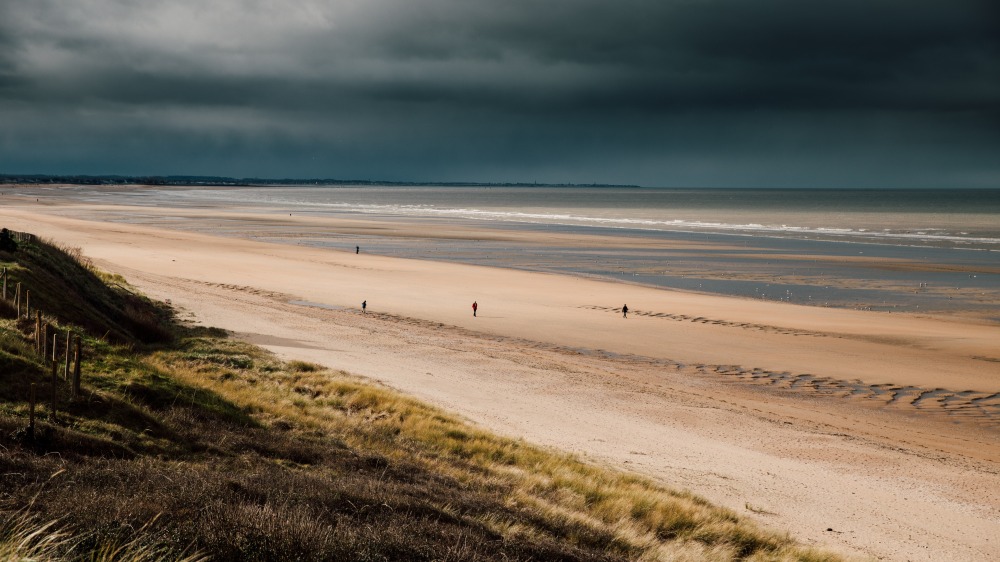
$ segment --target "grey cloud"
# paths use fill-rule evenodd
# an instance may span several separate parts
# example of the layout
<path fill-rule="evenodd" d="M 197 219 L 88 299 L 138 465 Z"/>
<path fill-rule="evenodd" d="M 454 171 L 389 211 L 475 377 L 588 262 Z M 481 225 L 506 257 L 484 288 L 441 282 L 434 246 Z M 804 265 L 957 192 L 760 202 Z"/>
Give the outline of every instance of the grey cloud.
<path fill-rule="evenodd" d="M 776 182 L 857 184 L 904 183 L 915 178 L 995 177 L 996 165 L 983 155 L 1000 147 L 1000 42 L 991 28 L 995 9 L 985 2 L 871 1 L 848 0 L 820 5 L 792 0 L 648 0 L 596 1 L 376 0 L 365 2 L 304 0 L 291 6 L 254 1 L 142 3 L 108 0 L 12 0 L 0 4 L 0 119 L 0 171 L 78 171 L 87 166 L 112 172 L 125 165 L 152 167 L 131 173 L 221 173 L 237 175 L 337 175 L 341 172 L 367 177 L 520 180 L 550 173 L 552 181 L 684 182 L 722 184 L 773 173 Z M 61 154 L 44 155 L 45 146 L 60 146 Z M 779 174 L 774 163 L 794 158 Z M 855 161 L 854 173 L 844 170 L 844 160 Z M 909 172 L 915 159 L 923 177 Z"/>

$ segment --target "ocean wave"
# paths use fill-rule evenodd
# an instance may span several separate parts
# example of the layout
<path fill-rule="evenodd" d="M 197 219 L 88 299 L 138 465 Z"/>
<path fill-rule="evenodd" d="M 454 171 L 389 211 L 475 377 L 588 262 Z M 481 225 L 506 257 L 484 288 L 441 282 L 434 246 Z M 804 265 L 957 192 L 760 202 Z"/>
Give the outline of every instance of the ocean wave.
<path fill-rule="evenodd" d="M 993 245 L 1000 245 L 1000 238 L 977 236 L 970 236 L 968 232 L 952 233 L 943 229 L 926 228 L 910 231 L 884 229 L 880 231 L 858 228 L 752 223 L 743 224 L 679 219 L 662 220 L 643 218 L 599 217 L 559 213 L 538 213 L 515 211 L 502 211 L 467 208 L 440 208 L 424 205 L 391 205 L 302 202 L 311 206 L 329 207 L 357 213 L 431 217 L 450 217 L 467 219 L 576 226 L 594 226 L 642 230 L 707 231 L 737 233 L 786 235 L 793 234 L 838 237 L 850 237 L 884 241 L 908 241 L 969 243 Z"/>
<path fill-rule="evenodd" d="M 483 209 L 464 207 L 441 207 L 424 204 L 390 204 L 319 201 L 289 197 L 287 193 L 277 193 L 273 190 L 266 194 L 241 193 L 241 199 L 244 203 L 305 208 L 313 211 L 326 210 L 348 213 L 371 214 L 429 218 L 446 218 L 584 227 L 599 227 L 650 231 L 703 232 L 779 236 L 811 236 L 843 240 L 874 241 L 885 243 L 950 243 L 964 245 L 1000 246 L 1000 238 L 990 236 L 974 235 L 966 231 L 951 232 L 941 229 L 922 227 L 910 230 L 896 229 L 871 230 L 866 228 L 852 228 L 829 226 L 807 226 L 791 224 L 735 223 L 681 219 L 655 219 L 639 217 L 606 217 L 554 212 L 533 212 Z M 225 200 L 232 198 L 230 194 L 195 191 L 186 193 L 171 192 L 172 198 L 212 199 Z"/>

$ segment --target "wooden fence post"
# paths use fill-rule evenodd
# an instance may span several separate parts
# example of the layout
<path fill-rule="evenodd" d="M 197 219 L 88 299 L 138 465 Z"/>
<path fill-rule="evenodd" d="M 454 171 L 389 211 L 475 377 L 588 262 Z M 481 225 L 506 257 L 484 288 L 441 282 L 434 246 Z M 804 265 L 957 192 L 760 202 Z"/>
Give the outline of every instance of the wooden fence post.
<path fill-rule="evenodd" d="M 40 354 L 43 360 L 48 356 L 48 325 L 41 322 L 41 311 L 37 311 L 36 320 L 38 327 L 40 339 L 38 344 Z"/>
<path fill-rule="evenodd" d="M 75 350 L 75 362 L 73 378 L 73 392 L 77 397 L 80 393 L 81 375 L 81 362 L 82 358 L 81 345 L 81 340 L 80 336 L 77 336 L 75 342 L 76 343 Z"/>
<path fill-rule="evenodd" d="M 20 318 L 20 313 L 21 291 L 21 283 L 19 282 L 16 284 L 15 299 L 16 314 L 15 318 Z"/>
<path fill-rule="evenodd" d="M 5 266 L 3 269 L 2 292 L 2 296 L 4 301 L 8 300 L 7 299 L 7 269 Z"/>
<path fill-rule="evenodd" d="M 57 392 L 58 388 L 57 383 L 57 363 L 52 361 L 51 370 L 52 403 L 51 406 L 51 418 L 54 423 L 57 416 Z"/>
<path fill-rule="evenodd" d="M 57 361 L 58 358 L 57 351 L 58 336 L 57 329 L 53 326 L 52 333 L 52 348 L 51 357 L 52 361 Z"/>
<path fill-rule="evenodd" d="M 71 344 L 72 330 L 67 329 L 66 333 L 65 356 L 64 379 L 68 381 L 70 378 L 70 370 L 71 348 Z"/>
<path fill-rule="evenodd" d="M 25 291 L 25 318 L 30 320 L 30 298 L 31 292 L 27 288 Z"/>
<path fill-rule="evenodd" d="M 33 439 L 35 425 L 34 420 L 35 416 L 36 396 L 36 383 L 30 383 L 29 404 L 29 437 Z"/>
<path fill-rule="evenodd" d="M 42 354 L 41 329 L 41 316 L 40 311 L 36 314 L 35 325 L 34 342 L 37 354 Z"/>

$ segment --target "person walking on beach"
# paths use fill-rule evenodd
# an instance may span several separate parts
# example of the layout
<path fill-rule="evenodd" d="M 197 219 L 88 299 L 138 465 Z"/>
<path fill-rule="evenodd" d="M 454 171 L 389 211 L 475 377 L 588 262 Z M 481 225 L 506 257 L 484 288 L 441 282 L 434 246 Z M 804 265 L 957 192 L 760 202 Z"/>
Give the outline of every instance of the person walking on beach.
<path fill-rule="evenodd" d="M 478 305 L 476 301 L 475 300 L 472 304 L 473 316 L 476 317 L 477 315 Z"/>
<path fill-rule="evenodd" d="M 359 254 L 360 248 L 359 246 L 356 246 L 356 254 Z"/>
<path fill-rule="evenodd" d="M 362 303 L 362 308 L 363 314 L 366 314 L 366 306 L 367 304 L 365 299 Z"/>
<path fill-rule="evenodd" d="M 626 303 L 622 308 L 623 318 L 627 318 L 628 308 Z"/>

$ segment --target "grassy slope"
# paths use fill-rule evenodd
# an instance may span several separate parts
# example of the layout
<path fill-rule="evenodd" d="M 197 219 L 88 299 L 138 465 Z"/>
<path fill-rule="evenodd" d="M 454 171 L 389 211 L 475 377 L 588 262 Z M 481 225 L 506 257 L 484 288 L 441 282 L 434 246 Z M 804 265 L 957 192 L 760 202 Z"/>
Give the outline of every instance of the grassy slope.
<path fill-rule="evenodd" d="M 768 532 L 690 494 L 664 489 L 644 479 L 589 466 L 571 457 L 486 433 L 434 408 L 361 379 L 300 362 L 282 363 L 258 348 L 230 340 L 216 330 L 156 327 L 166 318 L 163 308 L 123 289 L 124 279 L 103 279 L 68 253 L 39 242 L 0 257 L 55 320 L 85 328 L 84 396 L 70 402 L 63 384 L 58 385 L 65 411 L 54 424 L 42 418 L 33 440 L 25 436 L 27 384 L 37 382 L 42 396 L 49 396 L 46 371 L 25 339 L 33 325 L 12 320 L 9 307 L 0 307 L 0 388 L 0 522 L 0 561 L 13 542 L 3 536 L 24 536 L 25 521 L 58 521 L 69 538 L 51 548 L 82 559 L 109 541 L 150 549 L 148 559 L 196 551 L 220 560 L 732 560 L 834 560 L 832 556 L 796 546 L 789 538 Z"/>

